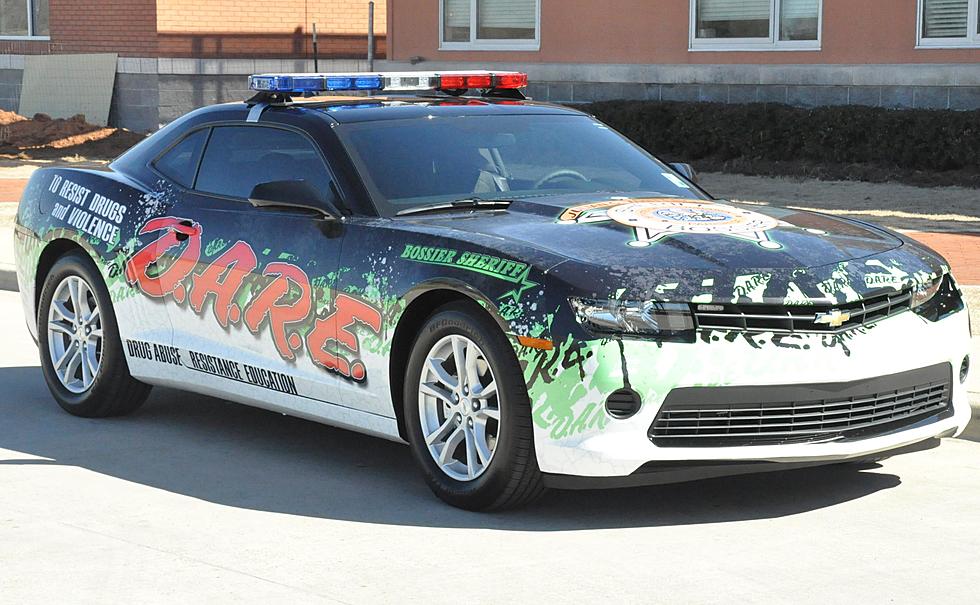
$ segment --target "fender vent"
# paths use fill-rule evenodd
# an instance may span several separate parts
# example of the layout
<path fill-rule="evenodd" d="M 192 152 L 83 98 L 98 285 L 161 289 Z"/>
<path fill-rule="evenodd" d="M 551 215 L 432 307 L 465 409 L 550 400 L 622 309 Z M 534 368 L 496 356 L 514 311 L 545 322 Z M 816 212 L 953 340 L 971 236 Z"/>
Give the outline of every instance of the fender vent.
<path fill-rule="evenodd" d="M 635 390 L 624 388 L 615 391 L 609 395 L 605 403 L 605 407 L 609 415 L 617 419 L 623 419 L 631 417 L 639 411 L 641 404 L 641 400 L 640 396 Z"/>

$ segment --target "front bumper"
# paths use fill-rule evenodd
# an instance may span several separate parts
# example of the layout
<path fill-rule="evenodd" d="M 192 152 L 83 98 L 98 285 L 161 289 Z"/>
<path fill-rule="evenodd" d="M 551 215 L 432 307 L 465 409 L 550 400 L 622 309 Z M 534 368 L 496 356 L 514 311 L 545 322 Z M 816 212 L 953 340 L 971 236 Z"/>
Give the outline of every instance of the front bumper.
<path fill-rule="evenodd" d="M 874 458 L 889 455 L 941 437 L 958 435 L 970 420 L 971 412 L 965 386 L 959 379 L 959 367 L 971 349 L 967 313 L 961 310 L 933 323 L 909 311 L 871 325 L 837 335 L 797 334 L 780 338 L 770 334 L 702 333 L 695 343 L 654 343 L 646 341 L 590 341 L 573 353 L 561 352 L 563 360 L 578 360 L 578 364 L 563 363 L 552 381 L 531 386 L 538 464 L 553 485 L 592 487 L 600 477 L 599 484 L 637 485 Z M 652 442 L 647 432 L 671 390 L 687 387 L 797 385 L 852 382 L 915 370 L 946 362 L 954 368 L 951 393 L 952 414 L 937 415 L 893 431 L 861 438 L 795 443 L 706 447 L 659 447 Z M 619 420 L 608 417 L 603 407 L 606 396 L 627 384 L 642 396 L 642 407 L 633 417 Z"/>
<path fill-rule="evenodd" d="M 630 475 L 606 477 L 594 477 L 554 474 L 544 474 L 545 486 L 556 489 L 607 489 L 667 484 L 738 475 L 802 469 L 844 463 L 874 462 L 883 458 L 931 449 L 939 446 L 941 437 L 953 436 L 954 428 L 944 434 L 881 452 L 853 456 L 827 457 L 810 460 L 781 461 L 761 460 L 729 460 L 665 462 L 649 462 Z"/>

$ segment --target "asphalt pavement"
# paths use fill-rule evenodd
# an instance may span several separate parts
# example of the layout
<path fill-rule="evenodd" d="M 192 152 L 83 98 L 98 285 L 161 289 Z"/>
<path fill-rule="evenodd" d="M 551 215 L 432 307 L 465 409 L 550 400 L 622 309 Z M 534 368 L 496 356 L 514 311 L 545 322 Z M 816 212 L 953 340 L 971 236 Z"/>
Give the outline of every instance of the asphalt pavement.
<path fill-rule="evenodd" d="M 867 469 L 843 466 L 627 490 L 556 493 L 527 510 L 499 514 L 473 514 L 449 508 L 432 497 L 416 473 L 405 446 L 210 398 L 157 388 L 146 405 L 131 417 L 107 420 L 78 419 L 63 413 L 49 396 L 39 371 L 36 348 L 26 332 L 16 293 L 0 292 L 0 589 L 1 603 L 209 602 L 402 602 L 455 603 L 547 602 L 792 603 L 975 601 L 980 525 L 980 443 L 949 438 L 937 449 L 896 458 Z"/>

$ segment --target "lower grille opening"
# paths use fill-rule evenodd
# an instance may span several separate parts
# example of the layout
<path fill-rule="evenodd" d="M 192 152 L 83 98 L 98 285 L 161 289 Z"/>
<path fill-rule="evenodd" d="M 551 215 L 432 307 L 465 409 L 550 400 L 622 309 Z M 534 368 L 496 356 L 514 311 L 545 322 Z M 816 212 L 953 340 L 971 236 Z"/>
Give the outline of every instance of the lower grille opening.
<path fill-rule="evenodd" d="M 952 367 L 948 362 L 917 370 L 852 382 L 803 385 L 716 387 L 695 387 L 675 389 L 669 394 L 649 430 L 649 437 L 656 445 L 664 447 L 709 447 L 774 444 L 864 438 L 904 428 L 938 415 L 941 419 L 951 415 Z"/>

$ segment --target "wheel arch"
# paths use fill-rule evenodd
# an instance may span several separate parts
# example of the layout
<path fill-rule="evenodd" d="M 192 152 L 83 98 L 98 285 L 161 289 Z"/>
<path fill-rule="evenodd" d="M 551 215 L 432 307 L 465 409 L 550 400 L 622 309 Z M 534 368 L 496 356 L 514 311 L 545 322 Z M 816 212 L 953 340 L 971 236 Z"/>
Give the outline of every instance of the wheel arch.
<path fill-rule="evenodd" d="M 426 320 L 442 307 L 456 302 L 471 302 L 474 309 L 485 314 L 492 319 L 505 334 L 510 333 L 510 326 L 500 315 L 494 302 L 488 297 L 468 284 L 455 280 L 440 280 L 420 284 L 402 298 L 406 301 L 406 306 L 399 319 L 392 337 L 389 359 L 389 384 L 393 409 L 396 417 L 399 435 L 403 440 L 408 441 L 403 410 L 403 397 L 405 372 L 415 339 Z"/>
<path fill-rule="evenodd" d="M 76 240 L 62 237 L 58 237 L 47 242 L 39 256 L 35 273 L 33 302 L 35 316 L 39 307 L 44 282 L 58 259 L 73 251 L 80 251 L 95 262 L 98 258 L 94 252 Z"/>

